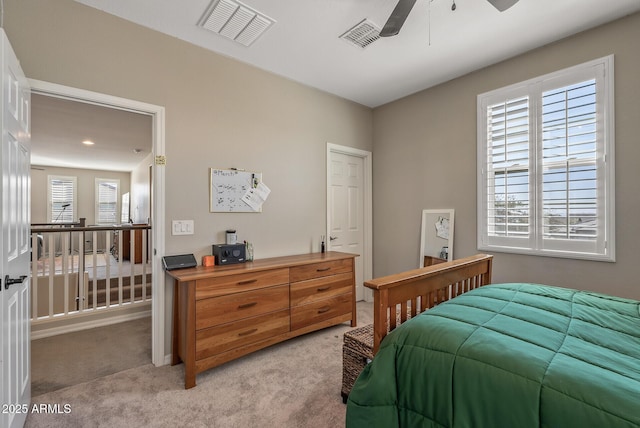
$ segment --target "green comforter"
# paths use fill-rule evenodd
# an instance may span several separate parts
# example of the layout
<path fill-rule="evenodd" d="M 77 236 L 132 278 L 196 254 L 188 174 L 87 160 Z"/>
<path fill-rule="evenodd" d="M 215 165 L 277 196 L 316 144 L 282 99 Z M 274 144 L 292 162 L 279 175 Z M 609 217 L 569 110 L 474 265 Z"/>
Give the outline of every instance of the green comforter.
<path fill-rule="evenodd" d="M 640 302 L 587 292 L 532 284 L 494 284 L 471 291 L 427 311 L 399 327 L 385 338 L 378 353 L 357 380 L 348 399 L 346 421 L 347 427 L 489 427 L 494 428 L 567 427 L 640 427 Z"/>

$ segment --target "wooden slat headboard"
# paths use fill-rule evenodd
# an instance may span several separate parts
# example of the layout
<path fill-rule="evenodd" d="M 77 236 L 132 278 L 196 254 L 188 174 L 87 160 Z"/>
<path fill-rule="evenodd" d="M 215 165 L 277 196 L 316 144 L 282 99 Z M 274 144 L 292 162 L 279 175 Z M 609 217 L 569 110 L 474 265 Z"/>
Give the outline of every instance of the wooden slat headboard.
<path fill-rule="evenodd" d="M 365 286 L 373 290 L 374 298 L 374 343 L 373 352 L 375 356 L 383 338 L 399 324 L 423 311 L 472 289 L 491 283 L 492 265 L 493 255 L 478 254 L 469 257 L 374 279 L 364 282 Z"/>

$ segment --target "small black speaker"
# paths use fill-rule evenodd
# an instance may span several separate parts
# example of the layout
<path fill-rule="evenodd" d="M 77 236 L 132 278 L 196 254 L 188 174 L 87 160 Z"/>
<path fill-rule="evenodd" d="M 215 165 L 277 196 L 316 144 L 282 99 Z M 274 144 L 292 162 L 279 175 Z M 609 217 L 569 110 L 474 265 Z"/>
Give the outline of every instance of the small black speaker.
<path fill-rule="evenodd" d="M 164 268 L 168 271 L 177 269 L 193 267 L 197 266 L 197 263 L 193 254 L 183 254 L 185 255 L 180 255 L 166 256 L 162 257 L 162 261 Z"/>
<path fill-rule="evenodd" d="M 245 244 L 213 244 L 213 254 L 215 257 L 215 265 L 222 265 L 242 263 L 246 261 L 245 248 Z"/>

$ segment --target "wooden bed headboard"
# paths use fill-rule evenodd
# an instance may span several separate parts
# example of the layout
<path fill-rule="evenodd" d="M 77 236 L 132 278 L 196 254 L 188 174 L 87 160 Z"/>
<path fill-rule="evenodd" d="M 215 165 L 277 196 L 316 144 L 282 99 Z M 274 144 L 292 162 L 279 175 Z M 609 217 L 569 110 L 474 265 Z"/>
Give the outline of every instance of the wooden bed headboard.
<path fill-rule="evenodd" d="M 373 355 L 377 353 L 380 343 L 385 336 L 398 325 L 415 316 L 421 312 L 470 290 L 491 283 L 493 255 L 478 254 L 472 256 L 366 281 L 364 285 L 373 290 L 374 298 L 374 320 Z"/>

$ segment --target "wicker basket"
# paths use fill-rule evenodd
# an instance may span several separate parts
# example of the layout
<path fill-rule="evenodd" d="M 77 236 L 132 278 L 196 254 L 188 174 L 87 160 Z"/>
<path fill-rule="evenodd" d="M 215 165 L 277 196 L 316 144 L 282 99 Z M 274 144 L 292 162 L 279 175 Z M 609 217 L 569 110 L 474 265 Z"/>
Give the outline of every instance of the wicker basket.
<path fill-rule="evenodd" d="M 346 403 L 349 394 L 357 378 L 364 368 L 373 358 L 373 324 L 370 324 L 345 332 L 343 338 L 343 370 L 342 393 L 343 402 Z M 396 308 L 396 327 L 402 323 L 400 309 Z M 411 307 L 409 304 L 406 310 L 406 320 L 412 319 Z M 391 330 L 387 321 L 387 333 Z"/>
<path fill-rule="evenodd" d="M 344 333 L 343 340 L 343 370 L 342 389 L 341 394 L 345 404 L 349 394 L 357 378 L 364 368 L 373 358 L 373 323 L 365 326 L 354 329 Z"/>

